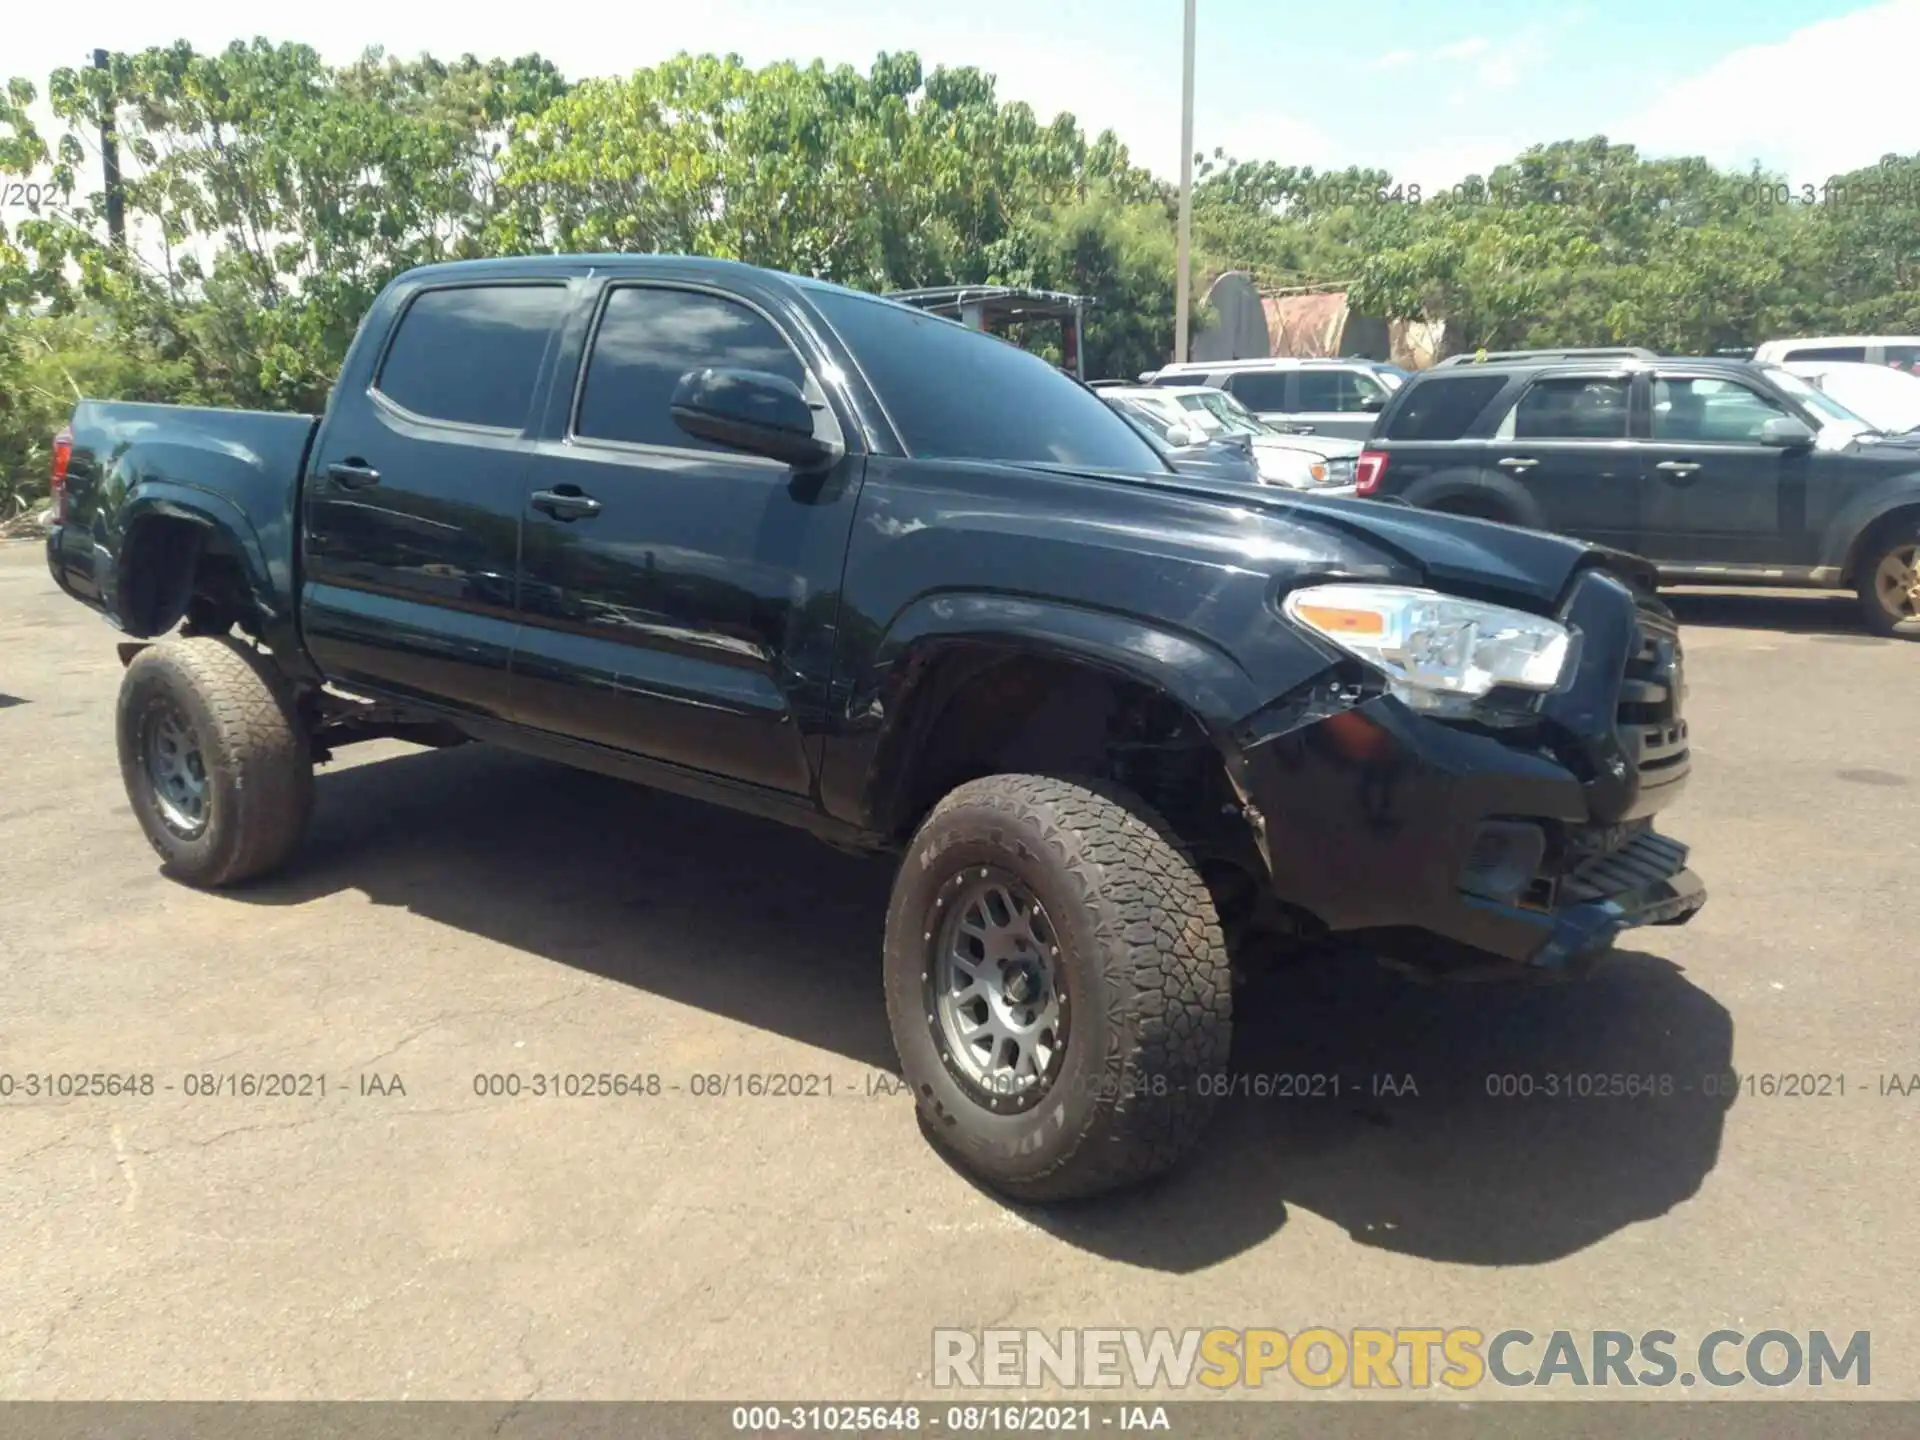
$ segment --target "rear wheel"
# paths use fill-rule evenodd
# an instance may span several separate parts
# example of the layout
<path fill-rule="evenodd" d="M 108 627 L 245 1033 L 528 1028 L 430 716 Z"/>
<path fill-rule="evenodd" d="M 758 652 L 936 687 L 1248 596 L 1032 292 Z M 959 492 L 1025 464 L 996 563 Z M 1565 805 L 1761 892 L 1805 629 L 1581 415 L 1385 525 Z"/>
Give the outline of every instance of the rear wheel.
<path fill-rule="evenodd" d="M 287 860 L 303 838 L 313 799 L 312 749 L 289 687 L 265 656 L 230 636 L 170 638 L 137 654 L 124 675 L 118 706 L 118 742 L 123 779 L 137 819 L 172 875 L 205 888 L 230 885 L 267 873 Z"/>
<path fill-rule="evenodd" d="M 1871 547 L 1860 568 L 1857 589 L 1865 623 L 1872 632 L 1884 636 L 1920 640 L 1920 536 L 1910 531 L 1889 535 Z"/>
<path fill-rule="evenodd" d="M 913 839 L 895 883 L 886 932 L 885 975 L 889 1014 L 902 1067 L 932 1138 L 984 1181 L 1018 1200 L 1053 1201 L 1092 1195 L 1134 1183 L 1170 1168 L 1199 1137 L 1212 1106 L 1212 1080 L 1229 1059 L 1231 984 L 1227 954 L 1213 900 L 1199 874 L 1158 817 L 1136 798 L 1101 782 L 1003 774 L 963 785 L 936 806 Z"/>

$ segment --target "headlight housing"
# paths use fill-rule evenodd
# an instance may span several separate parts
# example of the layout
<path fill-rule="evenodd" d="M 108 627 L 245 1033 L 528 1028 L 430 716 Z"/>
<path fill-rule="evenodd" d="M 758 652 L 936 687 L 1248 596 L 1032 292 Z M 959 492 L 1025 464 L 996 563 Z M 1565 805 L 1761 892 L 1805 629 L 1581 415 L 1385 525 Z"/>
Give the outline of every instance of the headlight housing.
<path fill-rule="evenodd" d="M 1355 460 L 1350 457 L 1333 457 L 1315 463 L 1310 469 L 1316 485 L 1341 486 L 1354 485 L 1356 478 Z"/>
<path fill-rule="evenodd" d="M 1470 714 L 1478 701 L 1500 686 L 1542 695 L 1558 688 L 1572 668 L 1578 636 L 1552 619 L 1421 588 L 1341 583 L 1304 588 L 1287 595 L 1282 610 L 1291 620 L 1379 670 L 1386 677 L 1390 691 L 1412 708 L 1444 714 Z"/>

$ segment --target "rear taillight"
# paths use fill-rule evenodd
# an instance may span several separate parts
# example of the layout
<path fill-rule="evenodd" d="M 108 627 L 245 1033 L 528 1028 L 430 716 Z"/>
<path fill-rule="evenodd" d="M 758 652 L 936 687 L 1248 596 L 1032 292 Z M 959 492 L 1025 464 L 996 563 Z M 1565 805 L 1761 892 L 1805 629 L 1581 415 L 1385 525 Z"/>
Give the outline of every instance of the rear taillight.
<path fill-rule="evenodd" d="M 63 523 L 66 518 L 66 479 L 72 451 L 72 434 L 70 429 L 63 428 L 55 435 L 52 444 L 50 492 L 53 505 L 53 519 L 55 523 Z"/>
<path fill-rule="evenodd" d="M 1383 479 L 1388 459 L 1388 453 L 1374 450 L 1365 450 L 1357 457 L 1355 468 L 1355 493 L 1360 496 L 1372 496 L 1377 492 Z"/>

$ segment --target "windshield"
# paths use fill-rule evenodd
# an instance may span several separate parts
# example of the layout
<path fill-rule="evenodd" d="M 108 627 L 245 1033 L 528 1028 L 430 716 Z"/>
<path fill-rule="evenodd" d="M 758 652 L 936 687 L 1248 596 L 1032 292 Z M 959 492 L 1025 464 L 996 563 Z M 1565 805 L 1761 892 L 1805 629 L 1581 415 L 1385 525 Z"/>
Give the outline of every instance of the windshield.
<path fill-rule="evenodd" d="M 1168 468 L 1156 450 L 1096 394 L 1044 360 L 998 338 L 903 305 L 833 287 L 808 286 L 808 297 L 853 354 L 910 454 L 915 457 L 1037 463 L 1126 472 L 1164 473 Z"/>
<path fill-rule="evenodd" d="M 1153 435 L 1165 443 L 1172 424 L 1171 420 L 1156 409 L 1129 399 L 1114 399 L 1107 402 L 1125 418 L 1147 429 Z"/>
<path fill-rule="evenodd" d="M 1202 425 L 1210 421 L 1229 433 L 1248 435 L 1264 435 L 1278 433 L 1271 427 L 1262 422 L 1224 390 L 1179 396 L 1179 402 L 1183 408 L 1202 417 Z"/>
<path fill-rule="evenodd" d="M 1814 410 L 1822 420 L 1822 428 L 1834 427 L 1857 433 L 1874 432 L 1877 427 L 1795 373 L 1778 366 L 1767 366 L 1768 374 L 1780 388 L 1809 409 Z"/>

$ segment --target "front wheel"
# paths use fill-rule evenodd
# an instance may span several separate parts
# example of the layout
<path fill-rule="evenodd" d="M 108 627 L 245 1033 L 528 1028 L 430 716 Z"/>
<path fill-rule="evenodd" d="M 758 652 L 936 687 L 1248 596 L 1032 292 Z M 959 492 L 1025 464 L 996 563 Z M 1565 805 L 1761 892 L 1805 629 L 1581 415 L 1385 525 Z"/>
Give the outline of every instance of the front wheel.
<path fill-rule="evenodd" d="M 1221 926 L 1208 889 L 1165 825 L 1140 800 L 1102 782 L 1002 774 L 962 785 L 936 805 L 912 840 L 895 883 L 886 926 L 885 979 L 890 1020 L 903 1071 L 933 1139 L 992 1187 L 1020 1201 L 1056 1201 L 1110 1191 L 1168 1170 L 1201 1135 L 1229 1049 L 1231 980 Z"/>
<path fill-rule="evenodd" d="M 141 651 L 127 668 L 120 691 L 117 728 L 120 763 L 129 800 L 150 842 L 173 876 L 198 887 L 221 887 L 262 875 L 282 864 L 301 842 L 313 803 L 311 746 L 287 683 L 266 657 L 230 635 L 173 638 Z"/>
<path fill-rule="evenodd" d="M 1911 532 L 1882 539 L 1865 557 L 1860 568 L 1857 590 L 1865 623 L 1873 633 L 1887 637 L 1920 639 L 1920 537 Z"/>

